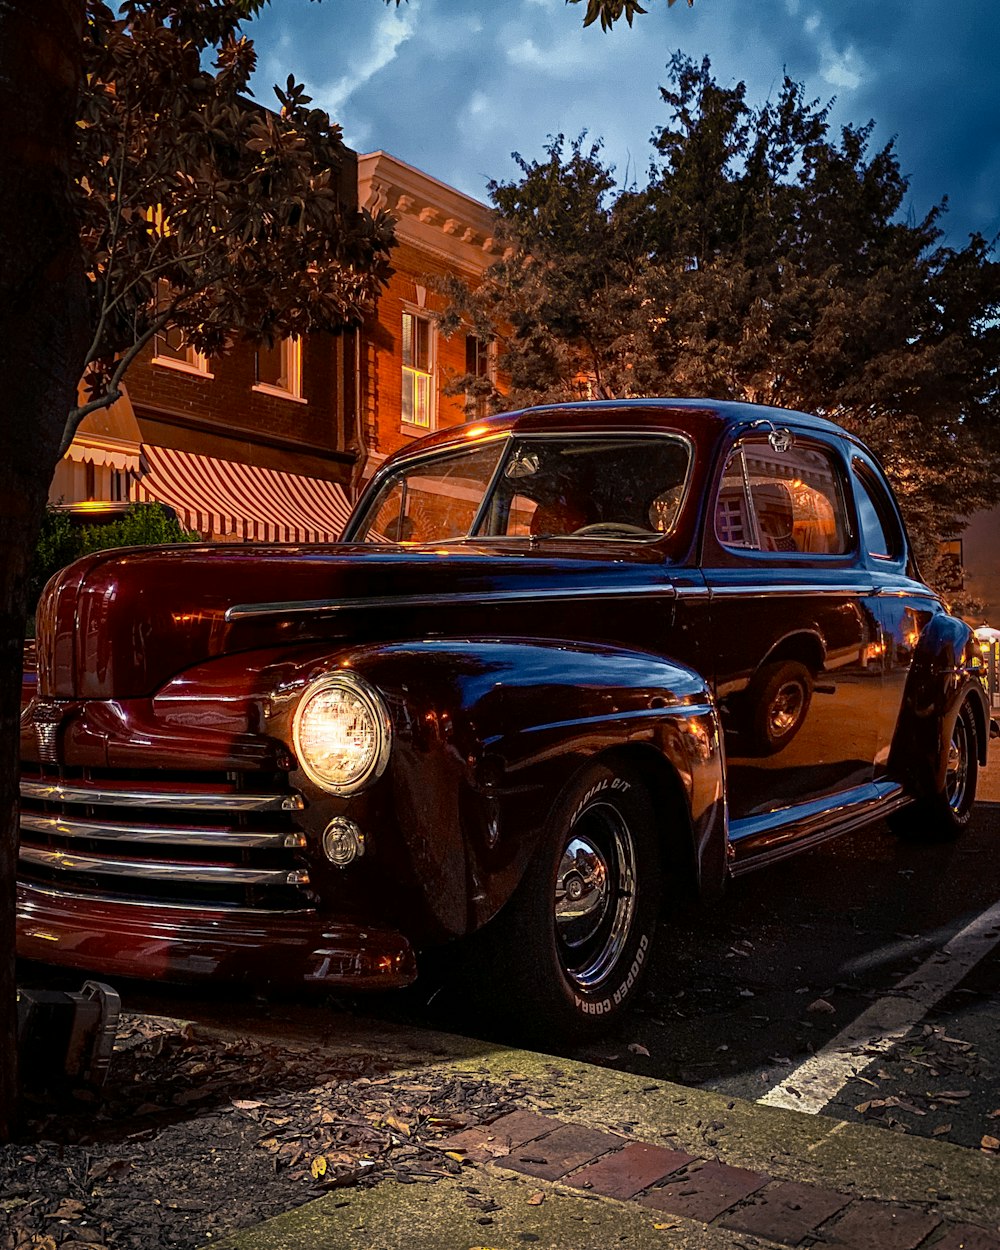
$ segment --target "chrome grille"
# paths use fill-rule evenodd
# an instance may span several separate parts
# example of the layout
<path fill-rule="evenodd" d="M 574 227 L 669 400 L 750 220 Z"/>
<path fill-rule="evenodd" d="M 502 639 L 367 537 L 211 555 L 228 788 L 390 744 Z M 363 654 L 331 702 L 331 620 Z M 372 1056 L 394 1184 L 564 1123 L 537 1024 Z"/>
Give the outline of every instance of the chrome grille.
<path fill-rule="evenodd" d="M 65 769 L 27 763 L 22 763 L 19 874 L 22 883 L 67 896 L 200 907 L 264 911 L 302 910 L 312 904 L 303 852 L 306 840 L 292 816 L 304 806 L 301 797 L 290 791 L 284 774 L 188 773 L 138 774 L 127 770 Z"/>

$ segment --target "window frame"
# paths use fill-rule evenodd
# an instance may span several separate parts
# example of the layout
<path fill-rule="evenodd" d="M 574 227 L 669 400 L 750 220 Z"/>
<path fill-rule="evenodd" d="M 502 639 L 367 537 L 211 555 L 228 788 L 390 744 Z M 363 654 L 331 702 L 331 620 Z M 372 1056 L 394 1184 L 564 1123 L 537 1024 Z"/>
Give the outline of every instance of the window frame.
<path fill-rule="evenodd" d="M 400 424 L 403 432 L 412 434 L 418 432 L 422 434 L 434 431 L 437 427 L 437 329 L 433 316 L 424 308 L 405 304 L 402 310 L 400 322 L 400 373 L 401 385 L 400 408 Z M 405 320 L 409 316 L 415 325 L 420 321 L 427 325 L 427 366 L 424 370 L 415 365 L 406 363 L 403 345 L 405 341 Z M 416 413 L 420 379 L 426 379 L 427 405 L 427 423 L 407 418 L 404 414 L 404 396 L 409 382 L 412 387 L 412 412 Z"/>
<path fill-rule="evenodd" d="M 848 565 L 856 563 L 860 549 L 860 536 L 855 531 L 856 502 L 853 495 L 853 483 L 848 485 L 850 474 L 842 449 L 810 431 L 793 431 L 794 446 L 821 454 L 831 466 L 839 499 L 839 515 L 845 550 L 838 552 L 812 552 L 797 550 L 766 550 L 760 544 L 759 520 L 746 465 L 745 448 L 769 445 L 767 436 L 743 431 L 723 448 L 704 518 L 703 563 L 763 563 L 773 567 L 789 563 L 793 565 Z M 750 535 L 759 545 L 738 546 L 724 543 L 717 529 L 717 508 L 729 465 L 736 453 L 740 453 L 744 503 Z M 705 560 L 710 550 L 715 554 Z"/>
<path fill-rule="evenodd" d="M 153 352 L 151 363 L 157 366 L 210 379 L 214 377 L 207 356 L 188 344 L 179 327 L 168 325 L 153 334 Z M 161 342 L 171 352 L 177 351 L 166 341 L 170 333 L 179 333 L 182 337 L 184 355 L 161 355 Z M 157 304 L 161 309 L 169 300 L 169 284 L 164 278 L 157 281 Z"/>
<path fill-rule="evenodd" d="M 889 489 L 873 466 L 861 456 L 853 456 L 851 464 L 852 489 L 855 489 L 854 503 L 857 514 L 858 543 L 863 556 L 881 566 L 901 566 L 906 558 L 907 543 L 904 526 L 894 499 Z M 877 553 L 869 550 L 860 509 L 858 505 L 858 489 L 866 491 L 890 551 L 886 554 Z M 887 534 L 887 528 L 893 531 Z"/>
<path fill-rule="evenodd" d="M 254 382 L 251 389 L 257 393 L 301 403 L 308 403 L 303 394 L 302 340 L 300 336 L 281 336 L 275 340 L 275 347 L 280 348 L 283 358 L 284 373 L 290 379 L 290 384 L 287 388 L 274 383 L 259 380 L 260 346 L 254 347 Z"/>

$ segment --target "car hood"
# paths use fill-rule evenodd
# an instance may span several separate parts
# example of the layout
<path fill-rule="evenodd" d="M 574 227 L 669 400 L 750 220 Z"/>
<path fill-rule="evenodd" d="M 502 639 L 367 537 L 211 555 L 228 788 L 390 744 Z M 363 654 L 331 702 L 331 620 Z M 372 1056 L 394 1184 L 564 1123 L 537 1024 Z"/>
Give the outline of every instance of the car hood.
<path fill-rule="evenodd" d="M 580 636 L 581 601 L 618 599 L 641 587 L 671 593 L 670 570 L 657 544 L 557 541 L 464 543 L 427 547 L 340 545 L 325 547 L 187 546 L 123 549 L 86 556 L 58 573 L 45 588 L 37 614 L 38 694 L 53 699 L 149 697 L 173 676 L 191 666 L 224 654 L 324 639 L 338 642 L 479 634 Z"/>

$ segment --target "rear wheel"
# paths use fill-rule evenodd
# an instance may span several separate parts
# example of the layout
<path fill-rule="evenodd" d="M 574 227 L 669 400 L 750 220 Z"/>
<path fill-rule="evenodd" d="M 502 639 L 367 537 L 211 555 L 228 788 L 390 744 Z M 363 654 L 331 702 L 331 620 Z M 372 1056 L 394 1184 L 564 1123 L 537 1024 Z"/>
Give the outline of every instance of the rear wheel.
<path fill-rule="evenodd" d="M 966 699 L 953 726 L 948 743 L 944 783 L 938 793 L 918 801 L 890 816 L 890 827 L 900 836 L 912 840 L 933 841 L 953 839 L 963 832 L 969 823 L 975 798 L 978 778 L 978 742 L 975 718 L 970 702 Z"/>
<path fill-rule="evenodd" d="M 641 780 L 630 768 L 601 764 L 585 768 L 556 804 L 544 840 L 517 891 L 503 911 L 482 934 L 489 971 L 489 1009 L 526 1035 L 546 1038 L 594 1033 L 617 1017 L 633 1001 L 648 960 L 660 899 L 660 859 L 654 833 L 652 805 Z"/>
<path fill-rule="evenodd" d="M 798 660 L 778 660 L 762 666 L 749 685 L 745 697 L 747 708 L 747 721 L 751 742 L 757 754 L 764 755 L 776 754 L 792 741 L 803 725 L 810 706 L 813 690 L 813 678 L 809 669 Z"/>

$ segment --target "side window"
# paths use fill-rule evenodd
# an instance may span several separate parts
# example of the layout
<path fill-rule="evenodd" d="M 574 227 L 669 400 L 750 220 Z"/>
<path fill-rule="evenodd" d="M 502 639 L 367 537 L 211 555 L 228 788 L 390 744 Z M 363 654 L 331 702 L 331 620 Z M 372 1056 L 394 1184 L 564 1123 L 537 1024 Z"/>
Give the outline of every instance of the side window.
<path fill-rule="evenodd" d="M 856 495 L 863 545 L 868 554 L 876 558 L 891 560 L 899 558 L 903 549 L 903 541 L 894 510 L 884 490 L 870 469 L 861 461 L 855 460 L 853 467 L 853 476 L 857 486 Z"/>
<path fill-rule="evenodd" d="M 725 547 L 777 553 L 844 554 L 850 549 L 841 476 L 831 456 L 825 450 L 797 442 L 780 452 L 768 442 L 748 440 L 739 444 L 730 455 L 721 482 L 715 510 L 716 535 L 720 543 Z"/>

